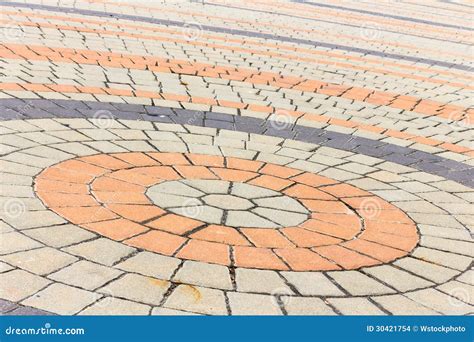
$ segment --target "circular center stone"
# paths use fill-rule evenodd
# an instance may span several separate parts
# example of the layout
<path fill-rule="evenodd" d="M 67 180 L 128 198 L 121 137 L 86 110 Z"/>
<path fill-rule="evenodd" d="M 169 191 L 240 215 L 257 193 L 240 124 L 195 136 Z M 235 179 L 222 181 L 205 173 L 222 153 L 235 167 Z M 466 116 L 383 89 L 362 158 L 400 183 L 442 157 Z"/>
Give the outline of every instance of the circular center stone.
<path fill-rule="evenodd" d="M 149 188 L 146 194 L 154 204 L 176 214 L 188 217 L 208 223 L 239 227 L 264 228 L 279 228 L 298 225 L 308 219 L 309 212 L 307 208 L 294 199 L 279 192 L 265 188 L 244 183 L 218 180 L 199 180 L 166 181 Z"/>
<path fill-rule="evenodd" d="M 216 194 L 211 195 L 207 195 L 201 199 L 208 205 L 216 207 L 221 209 L 234 210 L 246 210 L 254 206 L 250 201 L 244 198 L 239 197 L 232 195 Z"/>

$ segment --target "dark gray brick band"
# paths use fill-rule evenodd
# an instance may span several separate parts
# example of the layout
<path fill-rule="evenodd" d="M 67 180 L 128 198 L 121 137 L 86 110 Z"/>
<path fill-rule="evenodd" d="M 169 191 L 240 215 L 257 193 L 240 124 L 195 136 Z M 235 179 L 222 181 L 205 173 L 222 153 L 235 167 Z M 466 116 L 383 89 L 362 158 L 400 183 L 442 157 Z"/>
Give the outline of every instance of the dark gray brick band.
<path fill-rule="evenodd" d="M 246 132 L 285 138 L 322 145 L 369 156 L 411 167 L 424 172 L 440 176 L 463 184 L 470 187 L 474 187 L 474 167 L 429 153 L 365 138 L 301 125 L 287 125 L 283 127 L 278 123 L 257 118 L 191 110 L 117 103 L 90 102 L 69 100 L 42 100 L 1 99 L 0 104 L 0 120 L 7 120 L 41 118 L 90 118 L 97 117 L 103 110 L 108 115 L 117 119 L 142 120 L 157 122 L 183 124 Z"/>
<path fill-rule="evenodd" d="M 467 71 L 471 70 L 470 66 L 425 58 L 397 54 L 342 45 L 310 40 L 250 31 L 205 25 L 201 25 L 201 28 L 206 31 L 244 36 L 254 38 L 258 38 L 281 41 L 300 44 L 304 44 L 316 47 L 321 47 L 359 53 L 364 55 L 368 55 L 399 60 L 404 60 L 417 63 L 421 63 Z M 185 27 L 186 22 L 181 22 L 170 20 L 160 19 L 141 16 L 122 14 L 67 7 L 62 7 L 34 4 L 0 1 L 0 6 L 5 6 L 35 9 L 56 12 L 67 13 L 71 13 L 91 16 L 138 21 L 169 26 Z"/>

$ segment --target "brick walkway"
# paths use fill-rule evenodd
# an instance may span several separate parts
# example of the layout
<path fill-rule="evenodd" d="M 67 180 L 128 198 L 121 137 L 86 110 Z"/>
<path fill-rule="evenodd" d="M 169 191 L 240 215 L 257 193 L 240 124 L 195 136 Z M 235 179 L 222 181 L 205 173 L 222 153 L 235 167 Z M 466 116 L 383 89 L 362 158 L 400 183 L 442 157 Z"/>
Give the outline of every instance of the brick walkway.
<path fill-rule="evenodd" d="M 474 208 L 474 111 L 472 107 L 472 10 L 467 5 L 444 2 L 378 3 L 277 1 L 184 1 L 146 2 L 97 0 L 64 2 L 36 1 L 1 2 L 0 85 L 1 182 L 0 309 L 4 314 L 251 315 L 474 314 L 473 248 Z"/>

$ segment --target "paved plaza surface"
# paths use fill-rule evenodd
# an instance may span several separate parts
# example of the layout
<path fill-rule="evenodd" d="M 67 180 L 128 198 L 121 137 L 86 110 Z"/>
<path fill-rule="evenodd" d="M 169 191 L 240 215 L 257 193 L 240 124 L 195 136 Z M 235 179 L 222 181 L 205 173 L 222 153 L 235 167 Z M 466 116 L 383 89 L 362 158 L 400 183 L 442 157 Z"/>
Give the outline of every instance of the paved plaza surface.
<path fill-rule="evenodd" d="M 231 1 L 33 0 L 29 1 L 1 1 L 0 46 L 0 217 L 0 310 L 3 314 L 120 315 L 464 315 L 474 314 L 473 244 L 474 214 L 474 162 L 472 90 L 472 6 L 467 2 L 433 1 Z"/>

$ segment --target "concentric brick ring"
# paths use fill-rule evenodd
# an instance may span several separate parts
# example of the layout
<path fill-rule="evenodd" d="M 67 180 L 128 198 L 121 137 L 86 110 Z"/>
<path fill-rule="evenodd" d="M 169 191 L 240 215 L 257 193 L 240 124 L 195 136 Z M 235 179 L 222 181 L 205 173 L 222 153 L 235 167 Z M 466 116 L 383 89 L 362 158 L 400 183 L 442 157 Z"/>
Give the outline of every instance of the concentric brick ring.
<path fill-rule="evenodd" d="M 47 168 L 35 178 L 35 192 L 47 207 L 69 221 L 94 232 L 125 244 L 157 253 L 179 258 L 229 266 L 275 270 L 312 271 L 350 269 L 386 263 L 406 255 L 414 248 L 419 240 L 415 224 L 404 212 L 382 199 L 356 187 L 312 173 L 264 162 L 225 157 L 185 153 L 130 153 L 92 155 L 68 160 Z M 193 182 L 210 180 L 252 186 L 281 194 L 299 203 L 311 214 L 297 226 L 289 226 L 280 220 L 280 226 L 267 229 L 258 226 L 250 227 L 243 216 L 239 218 L 243 224 L 214 224 L 197 219 L 190 218 L 154 204 L 146 192 L 153 187 L 178 182 Z"/>

